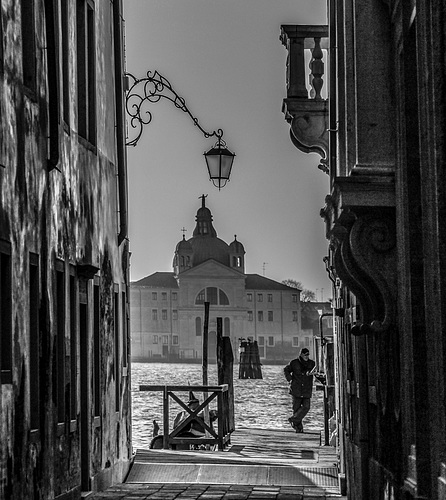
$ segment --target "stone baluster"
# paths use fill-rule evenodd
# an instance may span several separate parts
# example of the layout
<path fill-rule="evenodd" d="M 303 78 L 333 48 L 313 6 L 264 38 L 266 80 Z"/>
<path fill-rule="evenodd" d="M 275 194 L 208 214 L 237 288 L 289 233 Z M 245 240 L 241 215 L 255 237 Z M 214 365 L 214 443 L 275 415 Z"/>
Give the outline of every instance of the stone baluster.
<path fill-rule="evenodd" d="M 323 54 L 320 43 L 321 43 L 321 37 L 314 37 L 314 47 L 312 50 L 312 58 L 309 65 L 310 69 L 310 86 L 311 84 L 310 97 L 313 99 L 319 100 L 323 98 L 321 96 L 321 92 L 323 85 L 323 81 L 322 77 L 324 74 L 324 64 L 322 60 Z"/>

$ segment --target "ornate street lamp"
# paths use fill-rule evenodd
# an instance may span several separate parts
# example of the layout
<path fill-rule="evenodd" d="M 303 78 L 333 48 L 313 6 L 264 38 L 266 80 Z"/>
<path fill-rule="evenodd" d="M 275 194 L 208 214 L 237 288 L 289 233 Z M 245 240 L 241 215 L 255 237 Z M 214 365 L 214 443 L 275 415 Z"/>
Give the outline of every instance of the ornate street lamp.
<path fill-rule="evenodd" d="M 223 130 L 219 129 L 209 133 L 201 127 L 197 118 L 187 108 L 184 98 L 178 95 L 168 80 L 156 71 L 147 71 L 147 76 L 139 79 L 126 72 L 129 82 L 126 100 L 126 111 L 130 118 L 130 125 L 135 133 L 135 137 L 127 141 L 126 146 L 136 146 L 142 134 L 144 126 L 152 122 L 152 114 L 149 108 L 151 104 L 158 102 L 163 98 L 173 103 L 176 107 L 189 115 L 195 125 L 203 134 L 205 138 L 216 137 L 217 141 L 212 149 L 204 153 L 210 179 L 219 190 L 226 185 L 229 179 L 235 154 L 227 149 L 225 141 L 222 140 Z"/>

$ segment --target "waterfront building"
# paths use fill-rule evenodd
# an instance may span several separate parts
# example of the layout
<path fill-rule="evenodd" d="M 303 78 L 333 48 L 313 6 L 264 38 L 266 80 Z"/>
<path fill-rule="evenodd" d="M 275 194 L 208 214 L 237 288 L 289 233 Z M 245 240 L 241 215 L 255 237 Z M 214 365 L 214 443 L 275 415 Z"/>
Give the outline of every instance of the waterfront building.
<path fill-rule="evenodd" d="M 328 26 L 282 25 L 281 40 L 288 50 L 287 93 L 283 106 L 285 117 L 290 124 L 292 141 L 300 151 L 321 155 L 316 175 L 327 175 L 327 196 L 321 214 L 326 222 L 326 233 L 329 243 L 326 267 L 333 285 L 334 345 L 340 480 L 349 499 L 439 500 L 446 498 L 446 291 L 445 158 L 446 144 L 445 133 L 446 111 L 445 89 L 446 13 L 444 0 L 344 0 L 328 0 Z M 311 49 L 310 74 L 304 55 L 306 49 Z M 324 88 L 324 67 L 329 69 L 327 84 Z"/>
<path fill-rule="evenodd" d="M 240 338 L 257 341 L 262 362 L 279 363 L 287 362 L 291 353 L 296 353 L 301 346 L 308 346 L 313 351 L 313 329 L 309 329 L 302 336 L 300 291 L 260 275 L 245 273 L 245 248 L 236 236 L 229 245 L 218 237 L 212 221 L 212 215 L 202 196 L 202 205 L 196 213 L 196 227 L 190 240 L 184 237 L 175 247 L 172 272 L 157 272 L 131 284 L 131 333 L 132 359 L 140 361 L 202 361 L 202 337 L 204 322 L 204 302 L 210 302 L 209 328 L 209 358 L 215 360 L 217 317 L 222 317 L 222 334 L 231 338 L 233 353 L 237 356 Z"/>
<path fill-rule="evenodd" d="M 128 268 L 126 174 L 122 79 L 123 71 L 123 34 L 121 2 L 104 0 L 6 0 L 1 3 L 0 20 L 0 365 L 1 372 L 0 395 L 0 499 L 75 499 L 124 479 L 132 457 L 128 340 Z"/>

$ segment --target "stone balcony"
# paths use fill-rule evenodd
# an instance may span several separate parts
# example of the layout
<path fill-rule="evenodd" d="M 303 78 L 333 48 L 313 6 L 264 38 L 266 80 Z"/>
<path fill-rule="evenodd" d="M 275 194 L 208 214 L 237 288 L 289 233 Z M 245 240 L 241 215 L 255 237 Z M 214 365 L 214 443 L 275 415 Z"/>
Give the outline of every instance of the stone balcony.
<path fill-rule="evenodd" d="M 319 168 L 329 174 L 328 160 L 329 140 L 329 130 L 328 99 L 323 99 L 324 49 L 328 49 L 328 26 L 308 25 L 282 25 L 280 39 L 288 51 L 287 64 L 287 96 L 284 100 L 282 109 L 286 120 L 291 126 L 290 134 L 293 144 L 301 151 L 307 153 L 315 152 L 321 156 Z M 305 51 L 310 51 L 310 61 L 307 65 L 308 55 Z"/>

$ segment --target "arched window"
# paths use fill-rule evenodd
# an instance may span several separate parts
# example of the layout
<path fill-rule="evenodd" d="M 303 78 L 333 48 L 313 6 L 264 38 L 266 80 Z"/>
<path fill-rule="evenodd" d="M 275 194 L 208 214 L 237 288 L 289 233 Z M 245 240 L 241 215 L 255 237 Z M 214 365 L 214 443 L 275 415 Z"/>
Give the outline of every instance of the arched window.
<path fill-rule="evenodd" d="M 225 292 L 219 288 L 213 287 L 208 287 L 201 290 L 196 297 L 195 305 L 200 305 L 205 303 L 203 302 L 208 302 L 214 305 L 229 305 L 229 300 Z"/>

